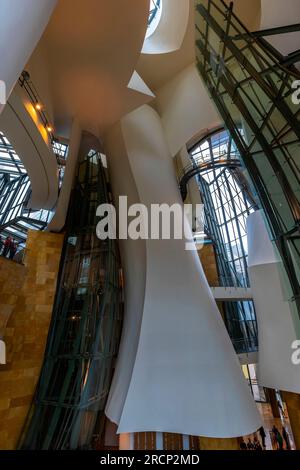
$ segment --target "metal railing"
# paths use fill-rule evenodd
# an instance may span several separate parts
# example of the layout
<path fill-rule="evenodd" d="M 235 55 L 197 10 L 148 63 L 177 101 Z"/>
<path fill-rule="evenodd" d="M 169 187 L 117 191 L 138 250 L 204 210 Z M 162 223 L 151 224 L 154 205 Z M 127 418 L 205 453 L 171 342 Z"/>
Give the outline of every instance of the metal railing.
<path fill-rule="evenodd" d="M 31 79 L 29 72 L 24 70 L 19 78 L 18 82 L 21 88 L 23 88 L 27 94 L 31 102 L 39 116 L 41 121 L 48 132 L 50 138 L 51 144 L 55 140 L 52 125 L 46 111 L 43 106 L 42 101 L 34 84 Z"/>

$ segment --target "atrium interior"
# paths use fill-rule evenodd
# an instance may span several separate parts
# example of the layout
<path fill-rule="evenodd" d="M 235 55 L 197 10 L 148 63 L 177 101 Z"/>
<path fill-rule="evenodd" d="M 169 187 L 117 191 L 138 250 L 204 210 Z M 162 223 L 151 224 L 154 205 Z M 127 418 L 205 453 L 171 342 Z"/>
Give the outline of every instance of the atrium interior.
<path fill-rule="evenodd" d="M 0 0 L 2 21 L 0 41 L 0 450 L 192 451 L 213 450 L 300 450 L 300 0 L 26 0 Z"/>

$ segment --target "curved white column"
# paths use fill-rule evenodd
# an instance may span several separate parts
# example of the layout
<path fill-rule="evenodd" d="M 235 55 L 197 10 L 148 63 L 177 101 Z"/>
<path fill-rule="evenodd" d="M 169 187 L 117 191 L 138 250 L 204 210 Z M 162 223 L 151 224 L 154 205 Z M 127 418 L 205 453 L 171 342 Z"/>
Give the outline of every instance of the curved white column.
<path fill-rule="evenodd" d="M 288 301 L 289 296 L 285 285 L 284 270 L 282 263 L 277 256 L 269 237 L 261 211 L 257 211 L 249 216 L 247 223 L 249 258 L 249 272 L 254 302 L 258 321 L 259 343 L 259 349 L 258 358 L 259 362 L 258 373 L 258 379 L 261 386 L 297 393 L 300 393 L 300 366 L 293 364 L 292 359 L 293 350 L 292 346 L 293 342 L 300 339 L 300 322 L 292 303 Z"/>
<path fill-rule="evenodd" d="M 245 435 L 260 428 L 261 422 L 248 386 L 245 380 L 222 319 L 210 290 L 196 251 L 185 251 L 185 240 L 146 240 L 147 256 L 145 298 L 139 344 L 131 380 L 118 431 L 123 433 L 152 431 L 225 438 Z M 125 117 L 122 122 L 125 145 L 141 202 L 148 206 L 153 203 L 181 203 L 171 158 L 165 140 L 159 116 L 152 108 L 145 106 Z"/>
<path fill-rule="evenodd" d="M 194 64 L 192 64 L 177 75 L 157 92 L 156 105 L 161 118 L 165 134 L 171 154 L 174 156 L 195 136 L 199 134 L 199 132 L 208 128 L 214 128 L 220 126 L 220 118 L 208 93 Z"/>
<path fill-rule="evenodd" d="M 1 19 L 2 17 L 0 32 L 0 79 L 6 83 L 7 95 L 7 99 L 10 94 L 15 84 L 42 34 L 58 0 L 1 0 Z"/>
<path fill-rule="evenodd" d="M 125 290 L 124 294 L 125 300 L 124 322 L 122 336 L 116 368 L 107 404 L 106 409 L 106 414 L 112 422 L 119 424 L 124 404 L 128 391 L 136 356 L 141 325 L 144 301 L 146 277 L 146 247 L 144 239 L 135 241 L 129 239 L 119 241 L 119 245 L 124 276 L 125 284 Z M 126 195 L 128 198 L 128 206 L 140 202 L 136 187 L 130 167 L 120 124 L 116 124 L 110 130 L 105 139 L 105 147 L 108 157 L 110 179 L 112 186 L 114 196 L 117 202 L 117 197 Z"/>
<path fill-rule="evenodd" d="M 54 217 L 53 218 L 48 226 L 48 230 L 56 232 L 60 232 L 64 227 L 67 215 L 69 204 L 71 194 L 76 173 L 80 144 L 81 140 L 82 132 L 81 128 L 77 119 L 73 120 L 70 138 L 70 143 L 68 155 L 62 187 L 59 195 Z"/>

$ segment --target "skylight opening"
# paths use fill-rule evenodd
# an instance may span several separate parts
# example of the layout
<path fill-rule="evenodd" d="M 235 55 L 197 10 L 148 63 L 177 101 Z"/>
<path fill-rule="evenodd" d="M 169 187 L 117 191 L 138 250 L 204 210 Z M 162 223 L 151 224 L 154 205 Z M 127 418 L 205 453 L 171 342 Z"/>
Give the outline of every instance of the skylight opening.
<path fill-rule="evenodd" d="M 164 0 L 150 0 L 150 5 L 148 21 L 148 28 L 146 36 L 146 38 L 148 38 L 154 33 L 157 28 L 161 18 L 162 10 L 162 1 Z"/>

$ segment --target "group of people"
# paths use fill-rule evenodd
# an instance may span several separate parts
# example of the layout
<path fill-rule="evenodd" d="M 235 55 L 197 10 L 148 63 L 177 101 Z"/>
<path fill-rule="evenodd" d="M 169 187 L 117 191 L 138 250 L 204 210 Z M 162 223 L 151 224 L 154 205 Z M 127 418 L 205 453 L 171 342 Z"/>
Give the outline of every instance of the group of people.
<path fill-rule="evenodd" d="M 272 439 L 273 447 L 277 448 L 279 450 L 284 450 L 284 442 L 285 444 L 286 450 L 291 450 L 291 446 L 288 434 L 284 426 L 282 428 L 282 434 L 278 429 L 275 425 L 274 425 L 272 429 Z"/>
<path fill-rule="evenodd" d="M 240 444 L 240 449 L 242 450 L 261 451 L 263 450 L 263 447 L 258 438 L 257 435 L 255 435 L 253 441 L 250 437 L 246 443 L 243 438 Z"/>
<path fill-rule="evenodd" d="M 15 240 L 10 236 L 9 236 L 5 239 L 4 243 L 0 236 L 0 255 L 7 257 L 12 260 L 13 260 L 17 251 L 17 244 Z"/>
<path fill-rule="evenodd" d="M 250 437 L 246 443 L 244 439 L 241 440 L 240 447 L 241 450 L 261 451 L 266 449 L 266 433 L 263 427 L 262 426 L 258 431 L 261 439 L 261 443 L 256 434 L 255 433 L 253 440 Z M 273 448 L 280 450 L 284 450 L 284 442 L 286 450 L 291 450 L 291 446 L 288 433 L 283 425 L 282 430 L 282 434 L 278 428 L 274 425 L 271 432 L 272 442 Z"/>

